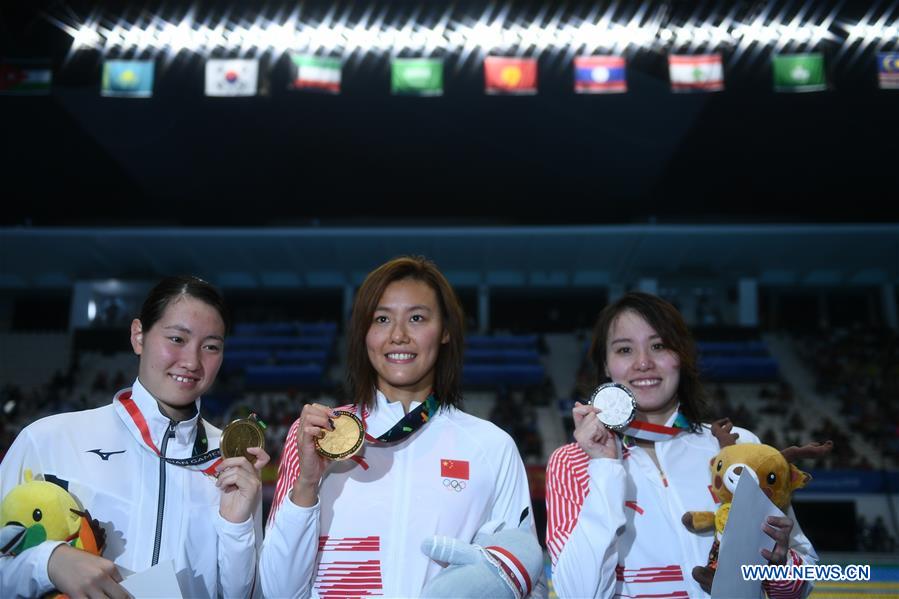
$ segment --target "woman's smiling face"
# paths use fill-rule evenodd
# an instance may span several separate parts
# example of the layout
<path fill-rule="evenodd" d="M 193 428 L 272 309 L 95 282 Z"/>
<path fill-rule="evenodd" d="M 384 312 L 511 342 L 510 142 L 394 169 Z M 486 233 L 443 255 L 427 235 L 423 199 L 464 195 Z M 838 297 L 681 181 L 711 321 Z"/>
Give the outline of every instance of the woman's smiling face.
<path fill-rule="evenodd" d="M 667 348 L 660 336 L 641 315 L 632 310 L 625 310 L 614 319 L 607 337 L 606 354 L 606 373 L 614 382 L 626 385 L 635 394 L 638 412 L 648 415 L 652 414 L 667 419 L 677 406 L 677 392 L 680 379 L 680 361 L 678 355 Z"/>
<path fill-rule="evenodd" d="M 388 284 L 375 309 L 366 338 L 366 344 L 369 360 L 377 375 L 379 389 L 391 400 L 401 399 L 396 396 L 411 393 L 422 396 L 417 401 L 422 401 L 433 385 L 435 367 L 441 346 L 449 340 L 444 330 L 441 312 L 435 291 L 425 282 L 414 279 L 401 279 Z"/>
<path fill-rule="evenodd" d="M 133 350 L 140 356 L 139 381 L 159 403 L 161 408 L 170 418 L 178 420 L 191 417 L 194 411 L 194 402 L 212 386 L 222 362 L 224 344 L 225 324 L 217 309 L 201 300 L 186 295 L 173 300 L 167 305 L 161 318 L 153 324 L 149 330 L 144 330 L 139 319 L 132 321 L 131 338 Z"/>

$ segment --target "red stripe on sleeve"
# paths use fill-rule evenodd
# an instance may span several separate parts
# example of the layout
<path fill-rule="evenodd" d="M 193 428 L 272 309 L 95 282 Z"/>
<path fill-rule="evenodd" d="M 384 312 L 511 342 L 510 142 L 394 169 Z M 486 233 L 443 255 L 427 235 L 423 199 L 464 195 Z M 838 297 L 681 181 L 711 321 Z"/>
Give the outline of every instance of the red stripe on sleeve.
<path fill-rule="evenodd" d="M 279 472 L 275 494 L 268 520 L 268 527 L 273 523 L 277 512 L 284 499 L 289 493 L 300 473 L 298 450 L 296 440 L 296 434 L 301 420 L 297 419 L 290 428 L 286 436 L 279 466 Z"/>
<path fill-rule="evenodd" d="M 546 479 L 547 525 L 547 546 L 554 566 L 564 546 L 577 523 L 578 517 L 588 491 L 589 480 L 587 474 L 589 457 L 575 442 L 556 449 L 548 461 Z"/>

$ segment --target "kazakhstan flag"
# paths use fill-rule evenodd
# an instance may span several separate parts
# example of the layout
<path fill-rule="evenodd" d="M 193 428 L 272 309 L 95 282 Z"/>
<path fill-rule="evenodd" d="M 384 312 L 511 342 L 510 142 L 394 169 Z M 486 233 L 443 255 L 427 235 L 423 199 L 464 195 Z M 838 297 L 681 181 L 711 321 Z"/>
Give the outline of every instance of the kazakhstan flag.
<path fill-rule="evenodd" d="M 155 64 L 152 60 L 107 60 L 104 64 L 101 91 L 101 95 L 112 97 L 126 97 L 147 98 L 152 96 Z"/>

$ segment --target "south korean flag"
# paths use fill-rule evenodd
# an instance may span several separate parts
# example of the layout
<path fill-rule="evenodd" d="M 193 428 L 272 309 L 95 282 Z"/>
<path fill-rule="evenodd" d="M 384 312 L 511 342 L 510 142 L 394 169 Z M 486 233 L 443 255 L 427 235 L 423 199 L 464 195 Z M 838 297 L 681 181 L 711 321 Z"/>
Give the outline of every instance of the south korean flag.
<path fill-rule="evenodd" d="M 259 75 L 259 59 L 211 59 L 206 62 L 205 79 L 205 95 L 215 97 L 244 97 L 255 96 L 257 92 Z"/>

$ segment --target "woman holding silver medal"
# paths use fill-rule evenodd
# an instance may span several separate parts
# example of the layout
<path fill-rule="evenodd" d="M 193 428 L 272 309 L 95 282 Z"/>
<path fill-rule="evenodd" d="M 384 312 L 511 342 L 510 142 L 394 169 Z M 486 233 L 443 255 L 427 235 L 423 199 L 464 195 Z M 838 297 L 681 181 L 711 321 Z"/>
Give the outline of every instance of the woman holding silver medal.
<path fill-rule="evenodd" d="M 478 535 L 516 527 L 539 554 L 524 467 L 513 439 L 493 424 L 460 411 L 464 320 L 461 305 L 446 279 L 433 263 L 421 257 L 402 257 L 389 261 L 370 273 L 357 292 L 347 337 L 348 377 L 353 404 L 339 410 L 316 404 L 306 405 L 287 436 L 260 565 L 263 593 L 271 597 L 344 596 L 381 595 L 391 597 L 419 597 L 443 567 L 423 553 L 422 544 L 437 534 L 467 545 Z M 536 581 L 512 566 L 509 585 L 520 585 L 518 596 L 527 595 Z"/>
<path fill-rule="evenodd" d="M 270 458 L 260 446 L 223 459 L 219 455 L 220 432 L 199 416 L 200 396 L 212 386 L 222 362 L 227 318 L 222 296 L 210 284 L 193 276 L 163 278 L 150 292 L 131 328 L 131 344 L 139 359 L 139 373 L 132 387 L 117 393 L 112 404 L 96 409 L 47 417 L 23 429 L 2 462 L 2 497 L 23 481 L 26 472 L 64 486 L 102 527 L 106 541 L 100 557 L 58 541 L 45 541 L 14 556 L 0 557 L 0 596 L 38 596 L 56 589 L 72 597 L 128 597 L 120 583 L 124 576 L 172 560 L 180 591 L 186 597 L 247 597 L 253 593 L 261 531 L 261 484 L 259 472 Z"/>
<path fill-rule="evenodd" d="M 680 520 L 686 510 L 715 510 L 708 479 L 708 462 L 720 449 L 709 425 L 703 423 L 707 407 L 696 366 L 696 352 L 693 338 L 677 309 L 662 298 L 633 291 L 602 310 L 595 327 L 589 355 L 599 375 L 612 382 L 599 387 L 587 405 L 578 402 L 573 410 L 575 442 L 555 450 L 548 463 L 546 485 L 547 509 L 547 544 L 553 565 L 553 583 L 559 597 L 664 596 L 707 597 L 710 579 L 694 580 L 693 568 L 706 565 L 713 538 L 690 533 Z M 773 564 L 815 563 L 818 558 L 790 512 L 786 518 L 770 518 L 760 525 L 775 542 L 774 551 L 762 553 Z M 808 584 L 790 582 L 764 582 L 765 589 L 779 597 L 801 597 L 809 592 Z M 759 443 L 757 436 L 723 421 L 724 430 L 738 436 L 737 443 Z"/>

